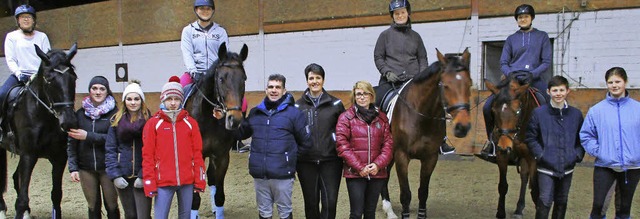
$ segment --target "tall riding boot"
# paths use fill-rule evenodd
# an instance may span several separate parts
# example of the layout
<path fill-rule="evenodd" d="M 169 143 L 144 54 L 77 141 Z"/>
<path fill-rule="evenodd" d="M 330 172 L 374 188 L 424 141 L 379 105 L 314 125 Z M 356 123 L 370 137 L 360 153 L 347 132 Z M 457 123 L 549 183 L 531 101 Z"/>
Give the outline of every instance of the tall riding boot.
<path fill-rule="evenodd" d="M 566 210 L 567 204 L 555 204 L 554 202 L 554 205 L 551 219 L 564 219 L 565 217 Z"/>
<path fill-rule="evenodd" d="M 540 203 L 538 203 L 537 207 L 536 205 L 536 209 L 535 218 L 538 219 L 548 219 L 549 215 L 550 207 L 545 206 Z"/>

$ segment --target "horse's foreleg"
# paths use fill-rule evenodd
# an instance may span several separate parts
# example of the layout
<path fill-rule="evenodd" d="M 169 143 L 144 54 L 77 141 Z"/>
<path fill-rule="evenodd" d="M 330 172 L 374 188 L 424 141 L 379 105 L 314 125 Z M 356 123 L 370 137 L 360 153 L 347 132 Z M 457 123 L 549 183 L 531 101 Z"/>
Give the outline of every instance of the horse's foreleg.
<path fill-rule="evenodd" d="M 522 217 L 525 206 L 526 196 L 526 192 L 527 186 L 531 172 L 530 166 L 526 159 L 520 159 L 520 166 L 521 168 L 520 173 L 520 177 L 521 183 L 519 196 L 516 208 L 514 212 L 514 217 Z"/>
<path fill-rule="evenodd" d="M 214 182 L 216 190 L 215 195 L 214 204 L 211 208 L 215 208 L 216 214 L 216 218 L 219 219 L 224 218 L 224 205 L 225 201 L 224 184 L 224 180 L 228 169 L 230 157 L 229 159 L 229 151 L 228 148 L 226 152 L 219 156 L 216 156 L 215 163 L 216 168 L 214 172 L 213 171 L 214 177 Z"/>
<path fill-rule="evenodd" d="M 421 160 L 420 179 L 420 183 L 418 193 L 419 200 L 418 213 L 418 219 L 427 218 L 427 208 L 426 203 L 428 198 L 429 192 L 429 187 L 430 179 L 437 163 L 438 155 L 436 152 L 429 157 L 425 160 Z"/>
<path fill-rule="evenodd" d="M 400 201 L 402 205 L 402 218 L 409 218 L 410 214 L 410 210 L 411 194 L 410 187 L 408 179 L 408 169 L 409 159 L 405 152 L 397 151 L 394 154 L 394 158 L 396 167 L 396 171 L 398 179 L 400 190 Z"/>
<path fill-rule="evenodd" d="M 498 186 L 499 196 L 498 208 L 497 209 L 496 218 L 506 218 L 505 205 L 505 198 L 508 191 L 507 175 L 508 161 L 508 153 L 500 151 L 497 155 L 496 160 L 499 170 L 499 182 Z"/>
<path fill-rule="evenodd" d="M 59 219 L 61 218 L 61 202 L 63 193 L 62 190 L 62 180 L 67 160 L 66 153 L 64 156 L 60 156 L 56 159 L 50 159 L 50 163 L 52 164 L 52 181 L 53 185 L 52 186 L 51 199 L 53 207 L 52 211 L 52 218 Z"/>
<path fill-rule="evenodd" d="M 23 154 L 20 158 L 19 165 L 19 169 L 16 171 L 18 175 L 19 191 L 18 192 L 17 199 L 15 204 L 16 214 L 15 218 L 19 218 L 22 219 L 25 212 L 28 216 L 30 210 L 29 206 L 29 202 L 28 189 L 32 172 L 37 161 L 37 158 L 32 156 Z"/>
<path fill-rule="evenodd" d="M 384 184 L 381 193 L 382 203 L 382 207 L 383 211 L 387 214 L 387 219 L 396 219 L 397 217 L 393 210 L 392 204 L 391 204 L 389 192 L 388 185 L 390 178 L 391 177 L 389 177 L 384 180 Z M 391 176 L 391 171 L 393 166 L 393 162 L 385 169 L 389 172 L 389 176 Z"/>
<path fill-rule="evenodd" d="M 0 219 L 2 219 L 6 217 L 7 208 L 6 203 L 4 199 L 4 193 L 5 193 L 8 182 L 7 181 L 7 161 L 6 150 L 2 149 L 0 149 L 0 190 L 1 188 L 0 195 Z"/>

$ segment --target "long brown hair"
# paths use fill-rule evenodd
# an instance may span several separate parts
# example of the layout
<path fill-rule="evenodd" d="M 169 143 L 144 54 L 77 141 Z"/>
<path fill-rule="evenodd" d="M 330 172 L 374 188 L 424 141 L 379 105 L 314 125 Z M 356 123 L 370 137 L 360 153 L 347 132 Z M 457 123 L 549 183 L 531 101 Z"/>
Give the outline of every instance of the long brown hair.
<path fill-rule="evenodd" d="M 137 120 L 139 116 L 142 116 L 144 120 L 148 120 L 150 118 L 151 114 L 151 113 L 143 99 L 141 99 L 141 105 L 139 110 L 135 113 L 131 114 L 128 109 L 127 109 L 125 104 L 126 100 L 124 100 L 118 103 L 118 112 L 112 117 L 111 122 L 111 126 L 116 128 L 119 122 L 125 114 L 130 114 L 130 122 L 133 122 L 132 123 Z M 136 83 L 140 84 L 139 82 L 135 81 L 132 83 Z M 126 98 L 126 96 L 122 98 Z"/>

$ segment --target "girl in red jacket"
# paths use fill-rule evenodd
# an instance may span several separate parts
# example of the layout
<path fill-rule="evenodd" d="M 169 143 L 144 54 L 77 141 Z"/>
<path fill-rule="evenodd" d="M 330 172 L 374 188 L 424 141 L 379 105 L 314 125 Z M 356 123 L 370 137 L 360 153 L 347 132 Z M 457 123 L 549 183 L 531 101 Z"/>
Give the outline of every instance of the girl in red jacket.
<path fill-rule="evenodd" d="M 365 81 L 359 81 L 353 86 L 351 98 L 353 106 L 340 115 L 336 128 L 336 136 L 338 156 L 344 159 L 343 175 L 346 179 L 351 209 L 349 218 L 362 218 L 364 212 L 364 218 L 375 218 L 376 205 L 385 180 L 388 176 L 387 167 L 392 160 L 393 142 L 387 116 L 374 107 L 375 94 L 371 84 Z"/>
<path fill-rule="evenodd" d="M 160 98 L 165 107 L 147 121 L 143 133 L 143 177 L 145 194 L 149 197 L 155 197 L 154 210 L 154 218 L 168 218 L 174 193 L 178 193 L 179 219 L 189 219 L 193 193 L 205 191 L 205 179 L 202 154 L 202 140 L 197 121 L 189 116 L 186 110 L 181 109 L 181 103 L 184 97 L 182 87 L 177 76 L 173 76 L 168 83 L 163 86 Z"/>

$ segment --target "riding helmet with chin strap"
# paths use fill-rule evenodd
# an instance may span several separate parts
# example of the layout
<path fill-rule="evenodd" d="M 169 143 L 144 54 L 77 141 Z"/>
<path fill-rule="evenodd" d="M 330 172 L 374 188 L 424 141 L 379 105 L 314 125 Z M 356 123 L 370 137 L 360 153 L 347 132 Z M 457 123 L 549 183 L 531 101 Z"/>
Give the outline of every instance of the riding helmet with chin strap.
<path fill-rule="evenodd" d="M 213 10 L 215 10 L 215 4 L 213 0 L 195 0 L 194 5 L 194 9 L 200 6 L 207 6 L 212 7 Z"/>
<path fill-rule="evenodd" d="M 535 11 L 533 7 L 533 6 L 527 4 L 523 4 L 519 6 L 518 6 L 515 11 L 514 13 L 514 17 L 517 21 L 519 15 L 523 14 L 527 14 L 531 15 L 532 21 L 535 17 Z"/>
<path fill-rule="evenodd" d="M 410 4 L 408 0 L 391 0 L 390 4 L 389 5 L 389 12 L 391 17 L 393 17 L 393 11 L 398 10 L 396 9 L 406 8 L 407 11 L 410 15 L 411 13 L 411 8 Z"/>
<path fill-rule="evenodd" d="M 35 20 L 36 16 L 36 11 L 32 6 L 28 5 L 24 4 L 26 5 L 21 5 L 17 7 L 14 14 L 16 19 L 17 18 L 18 18 L 20 14 L 24 14 L 25 13 L 31 14 L 34 18 Z"/>

